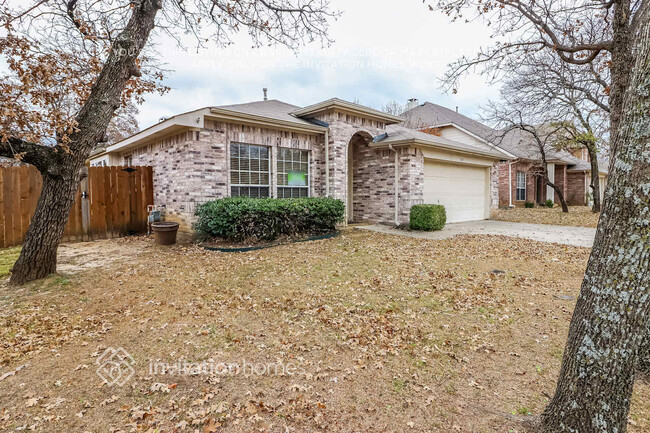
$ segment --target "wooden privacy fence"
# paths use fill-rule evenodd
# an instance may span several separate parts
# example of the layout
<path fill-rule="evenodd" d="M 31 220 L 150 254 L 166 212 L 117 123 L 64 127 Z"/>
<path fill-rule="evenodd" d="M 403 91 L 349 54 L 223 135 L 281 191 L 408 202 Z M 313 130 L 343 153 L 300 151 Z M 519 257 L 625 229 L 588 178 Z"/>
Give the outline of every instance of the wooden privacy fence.
<path fill-rule="evenodd" d="M 81 181 L 64 232 L 63 241 L 84 241 L 123 236 L 127 234 L 145 231 L 147 226 L 147 206 L 153 204 L 153 176 L 152 167 L 89 167 L 88 177 Z M 28 227 L 35 210 L 42 186 L 42 177 L 34 166 L 26 166 L 4 167 L 0 168 L 0 247 L 7 247 L 22 244 Z"/>

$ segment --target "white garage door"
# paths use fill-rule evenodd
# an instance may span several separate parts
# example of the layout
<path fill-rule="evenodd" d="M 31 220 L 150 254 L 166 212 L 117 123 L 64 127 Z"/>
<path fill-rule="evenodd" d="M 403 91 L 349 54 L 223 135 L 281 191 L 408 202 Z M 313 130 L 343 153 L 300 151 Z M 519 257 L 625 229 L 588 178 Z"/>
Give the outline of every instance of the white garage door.
<path fill-rule="evenodd" d="M 488 218 L 486 214 L 487 190 L 489 180 L 487 168 L 462 165 L 441 163 L 428 160 L 425 160 L 424 171 L 424 204 L 441 204 L 445 206 L 447 217 L 447 222 L 456 222 L 480 220 Z"/>

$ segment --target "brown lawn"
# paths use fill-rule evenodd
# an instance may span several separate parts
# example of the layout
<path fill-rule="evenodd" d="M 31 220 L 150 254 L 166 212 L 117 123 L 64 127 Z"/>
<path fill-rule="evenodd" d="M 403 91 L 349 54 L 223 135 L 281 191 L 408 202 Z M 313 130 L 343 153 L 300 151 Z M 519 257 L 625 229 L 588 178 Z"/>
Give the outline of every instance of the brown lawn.
<path fill-rule="evenodd" d="M 567 214 L 563 213 L 561 207 L 557 206 L 553 208 L 542 207 L 529 209 L 525 208 L 497 209 L 492 211 L 491 215 L 491 219 L 495 220 L 524 223 L 555 225 L 585 227 L 597 227 L 599 215 L 591 212 L 591 207 L 581 206 L 570 206 Z"/>
<path fill-rule="evenodd" d="M 515 421 L 501 414 L 539 414 L 553 392 L 574 301 L 561 295 L 577 295 L 589 250 L 498 237 L 469 236 L 443 241 L 426 241 L 347 229 L 339 238 L 237 254 L 207 252 L 194 246 L 158 247 L 145 237 L 64 246 L 63 273 L 19 289 L 0 288 L 0 430 L 117 432 L 122 431 L 165 432 L 509 432 L 522 431 Z M 123 348 L 133 357 L 135 374 L 123 387 L 103 385 L 96 373 L 98 357 L 108 348 Z M 149 370 L 151 360 L 172 363 L 180 359 L 192 362 L 206 361 L 253 366 L 258 370 L 165 375 Z M 650 431 L 650 386 L 638 382 L 632 406 L 630 433 Z"/>

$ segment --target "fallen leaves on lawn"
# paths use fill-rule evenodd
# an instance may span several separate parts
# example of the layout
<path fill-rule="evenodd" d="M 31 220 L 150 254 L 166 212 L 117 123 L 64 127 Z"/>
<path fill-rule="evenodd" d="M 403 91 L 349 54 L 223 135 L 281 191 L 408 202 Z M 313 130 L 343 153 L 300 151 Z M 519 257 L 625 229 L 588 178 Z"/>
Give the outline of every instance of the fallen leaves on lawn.
<path fill-rule="evenodd" d="M 2 385 L 10 391 L 0 396 L 0 430 L 25 426 L 37 431 L 181 432 L 426 431 L 504 431 L 495 419 L 471 411 L 472 405 L 488 403 L 508 413 L 522 401 L 535 412 L 544 407 L 538 392 L 552 388 L 573 303 L 553 296 L 576 293 L 589 250 L 490 236 L 467 236 L 440 242 L 416 240 L 349 230 L 338 238 L 239 254 L 214 253 L 192 246 L 153 247 L 150 239 L 138 238 L 127 241 L 134 254 L 131 261 L 75 277 L 65 290 L 23 297 L 14 303 L 9 293 L 0 321 L 0 357 L 8 369 Z M 180 360 L 295 364 L 301 369 L 295 374 L 200 374 L 158 376 L 146 370 L 148 362 Z M 104 386 L 95 373 L 95 361 L 109 347 L 121 347 L 134 354 L 136 374 L 124 388 Z M 101 248 L 94 245 L 92 261 L 100 261 Z M 28 360 L 31 366 L 17 374 L 17 365 Z M 34 393 L 24 398 L 27 389 Z"/>
<path fill-rule="evenodd" d="M 523 223 L 581 227 L 596 227 L 599 219 L 599 214 L 592 213 L 590 207 L 578 206 L 569 206 L 569 213 L 563 213 L 561 207 L 557 206 L 553 208 L 540 207 L 536 208 L 522 208 L 518 207 L 507 209 L 496 209 L 491 212 L 491 219 L 496 220 Z"/>

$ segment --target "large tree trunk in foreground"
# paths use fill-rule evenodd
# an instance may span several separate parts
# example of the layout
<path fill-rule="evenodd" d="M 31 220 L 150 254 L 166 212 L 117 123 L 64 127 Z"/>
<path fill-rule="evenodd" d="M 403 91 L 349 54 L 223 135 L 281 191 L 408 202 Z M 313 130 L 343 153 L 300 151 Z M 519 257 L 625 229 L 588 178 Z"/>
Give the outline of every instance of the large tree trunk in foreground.
<path fill-rule="evenodd" d="M 46 276 L 56 271 L 57 251 L 79 183 L 79 176 L 71 175 L 65 177 L 54 177 L 43 175 L 43 186 L 37 207 L 30 225 L 19 257 L 13 268 L 10 280 L 12 284 L 19 284 Z"/>
<path fill-rule="evenodd" d="M 574 432 L 587 433 L 622 433 L 626 431 L 636 368 L 647 349 L 648 325 L 650 318 L 650 270 L 650 195 L 650 31 L 649 14 L 645 10 L 635 42 L 636 62 L 625 98 L 623 114 L 614 139 L 616 154 L 611 169 L 607 197 L 599 223 L 595 242 L 572 320 L 555 395 L 541 417 L 540 431 L 544 433 Z"/>
<path fill-rule="evenodd" d="M 132 76 L 140 74 L 136 62 L 155 24 L 155 17 L 161 6 L 161 0 L 143 0 L 134 3 L 132 14 L 125 28 L 115 40 L 108 57 L 88 99 L 77 116 L 77 131 L 70 136 L 69 152 L 61 147 L 56 150 L 23 142 L 18 139 L 9 139 L 13 146 L 3 143 L 0 152 L 14 151 L 24 149 L 24 160 L 33 164 L 43 173 L 44 181 L 42 193 L 26 236 L 20 256 L 13 268 L 10 284 L 16 285 L 47 276 L 56 271 L 56 253 L 75 195 L 85 161 L 94 147 L 103 137 L 116 109 L 120 106 L 122 92 Z"/>
<path fill-rule="evenodd" d="M 593 196 L 593 200 L 592 213 L 599 213 L 602 207 L 600 195 L 600 181 L 599 166 L 597 158 L 597 153 L 594 145 L 587 146 L 590 159 L 591 167 L 591 187 Z"/>

